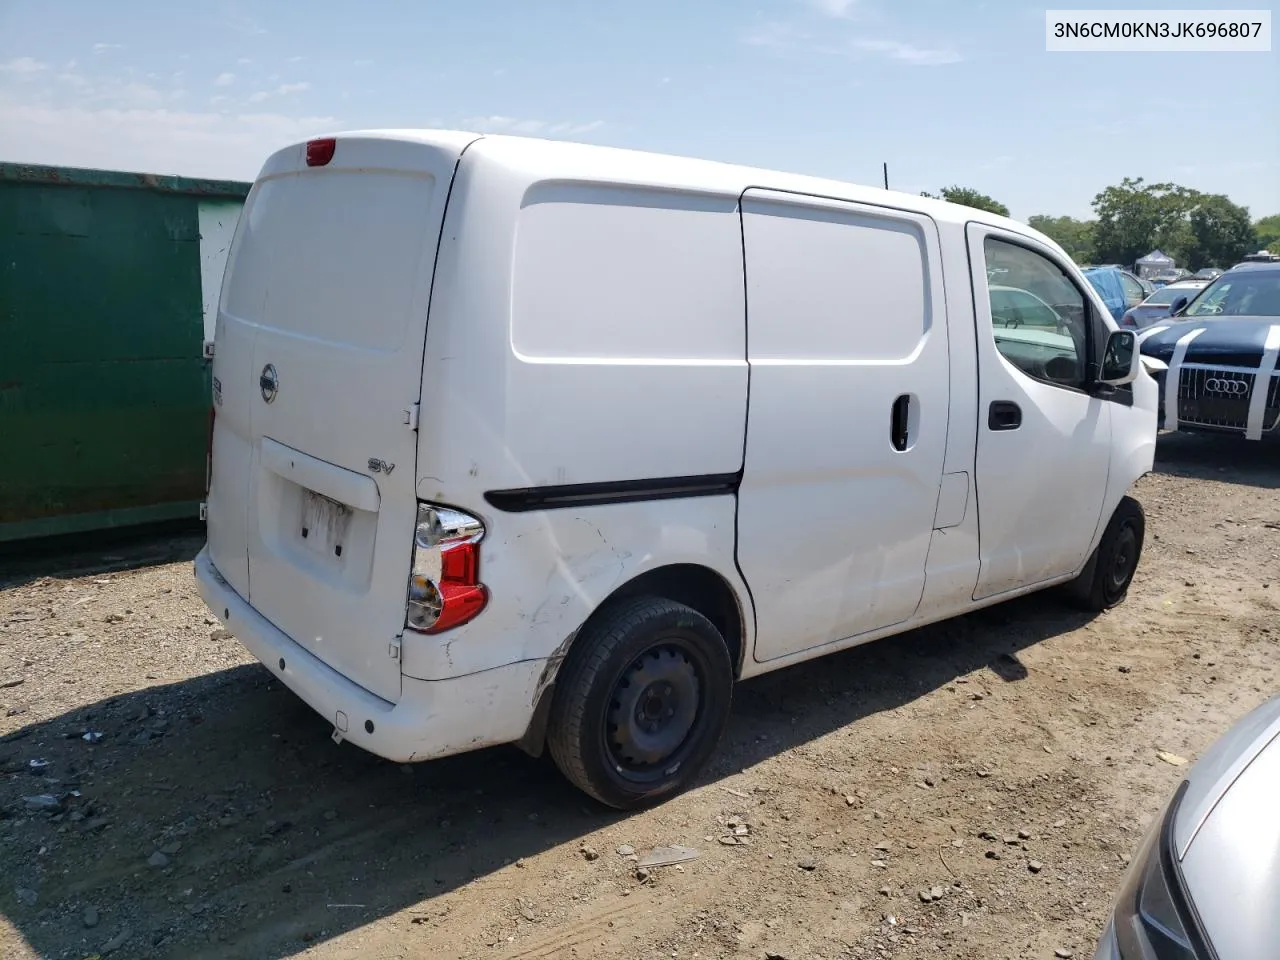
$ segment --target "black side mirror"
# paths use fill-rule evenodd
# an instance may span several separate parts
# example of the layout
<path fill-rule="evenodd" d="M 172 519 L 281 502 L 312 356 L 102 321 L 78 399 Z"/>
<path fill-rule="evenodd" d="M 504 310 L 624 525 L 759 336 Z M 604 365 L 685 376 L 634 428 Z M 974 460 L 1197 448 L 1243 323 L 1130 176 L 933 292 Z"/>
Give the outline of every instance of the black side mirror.
<path fill-rule="evenodd" d="M 1177 314 L 1189 304 L 1189 298 L 1185 296 L 1178 296 L 1171 305 L 1169 315 L 1173 316 Z"/>
<path fill-rule="evenodd" d="M 1118 386 L 1131 383 L 1138 375 L 1141 359 L 1137 347 L 1137 338 L 1133 332 L 1125 330 L 1111 331 L 1106 343 L 1099 372 L 1098 383 L 1112 386 Z"/>

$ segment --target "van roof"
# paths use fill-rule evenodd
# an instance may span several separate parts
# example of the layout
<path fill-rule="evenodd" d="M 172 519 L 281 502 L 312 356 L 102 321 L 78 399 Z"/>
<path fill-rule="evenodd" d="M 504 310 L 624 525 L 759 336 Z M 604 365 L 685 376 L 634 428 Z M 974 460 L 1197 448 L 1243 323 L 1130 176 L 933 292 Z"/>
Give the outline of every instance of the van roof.
<path fill-rule="evenodd" d="M 463 150 L 483 140 L 486 153 L 500 160 L 535 159 L 540 168 L 561 158 L 575 169 L 589 168 L 612 179 L 715 194 L 737 196 L 749 188 L 799 193 L 918 211 L 940 222 L 963 223 L 974 221 L 997 226 L 1045 241 L 1046 237 L 1021 222 L 971 207 L 907 193 L 831 179 L 652 152 L 522 136 L 486 134 L 444 129 L 372 129 L 326 133 L 319 137 L 381 139 Z M 299 143 L 275 153 L 264 168 L 280 169 L 285 154 L 298 150 Z"/>

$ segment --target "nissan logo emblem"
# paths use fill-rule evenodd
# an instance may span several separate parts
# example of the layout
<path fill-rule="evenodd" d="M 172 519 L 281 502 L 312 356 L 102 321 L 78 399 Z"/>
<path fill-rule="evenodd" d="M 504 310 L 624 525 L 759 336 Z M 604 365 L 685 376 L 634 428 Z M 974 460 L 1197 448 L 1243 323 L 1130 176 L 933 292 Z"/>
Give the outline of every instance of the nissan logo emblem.
<path fill-rule="evenodd" d="M 1205 381 L 1204 387 L 1206 392 L 1234 396 L 1243 396 L 1249 393 L 1250 385 L 1245 381 L 1220 378 L 1210 378 Z"/>
<path fill-rule="evenodd" d="M 261 396 L 266 403 L 271 403 L 275 398 L 278 391 L 279 381 L 277 371 L 273 364 L 269 363 L 262 370 L 259 381 Z"/>

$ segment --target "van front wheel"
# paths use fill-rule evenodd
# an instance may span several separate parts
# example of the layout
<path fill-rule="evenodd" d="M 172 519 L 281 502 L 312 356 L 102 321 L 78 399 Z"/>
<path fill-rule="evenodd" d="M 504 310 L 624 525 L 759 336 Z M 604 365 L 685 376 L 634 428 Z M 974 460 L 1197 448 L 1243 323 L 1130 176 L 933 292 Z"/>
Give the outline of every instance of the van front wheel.
<path fill-rule="evenodd" d="M 1143 509 L 1137 500 L 1126 496 L 1119 503 L 1094 554 L 1080 575 L 1066 586 L 1068 594 L 1079 607 L 1092 612 L 1101 612 L 1124 601 L 1140 560 L 1145 534 L 1145 518 Z"/>
<path fill-rule="evenodd" d="M 732 697 L 733 671 L 725 641 L 711 621 L 690 607 L 663 598 L 645 597 L 629 600 L 596 615 L 573 644 L 557 681 L 548 730 L 548 747 L 558 767 L 576 786 L 608 806 L 623 809 L 645 806 L 678 792 L 697 775 L 713 753 L 727 722 Z"/>

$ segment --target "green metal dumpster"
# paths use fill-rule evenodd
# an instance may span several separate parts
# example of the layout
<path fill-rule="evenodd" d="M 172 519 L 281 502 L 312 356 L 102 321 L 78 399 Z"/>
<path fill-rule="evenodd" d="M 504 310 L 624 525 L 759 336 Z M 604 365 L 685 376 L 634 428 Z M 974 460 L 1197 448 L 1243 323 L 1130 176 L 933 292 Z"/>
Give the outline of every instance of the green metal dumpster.
<path fill-rule="evenodd" d="M 0 163 L 0 542 L 197 516 L 206 481 L 210 388 L 205 343 L 211 343 L 223 266 L 248 183 Z"/>

